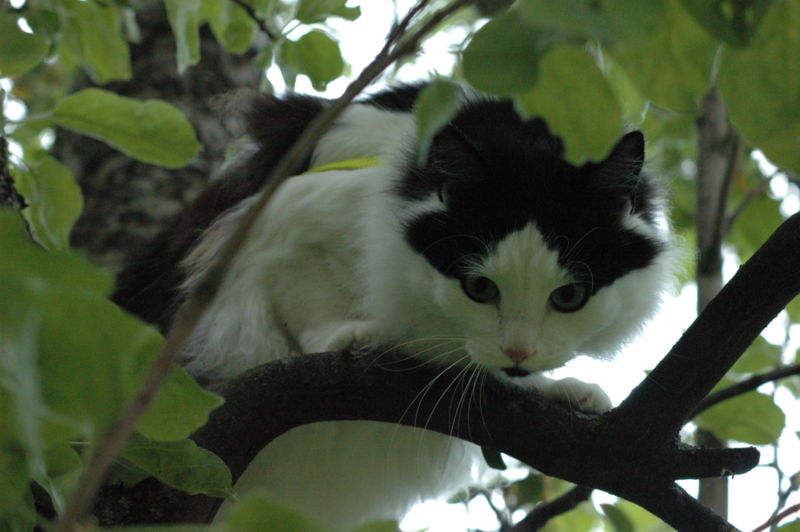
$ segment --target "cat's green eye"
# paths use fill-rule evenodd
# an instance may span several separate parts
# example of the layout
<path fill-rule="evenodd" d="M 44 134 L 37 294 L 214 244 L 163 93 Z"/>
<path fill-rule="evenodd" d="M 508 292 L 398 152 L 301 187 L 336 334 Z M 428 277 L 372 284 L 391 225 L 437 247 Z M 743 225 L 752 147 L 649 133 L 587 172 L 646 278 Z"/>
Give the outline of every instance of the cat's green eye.
<path fill-rule="evenodd" d="M 578 283 L 573 283 L 558 288 L 552 292 L 549 298 L 552 307 L 557 310 L 565 313 L 574 312 L 581 309 L 587 302 L 591 294 L 589 289 L 586 285 Z"/>
<path fill-rule="evenodd" d="M 500 295 L 499 289 L 495 283 L 486 277 L 476 276 L 469 276 L 461 279 L 462 288 L 467 296 L 477 302 L 483 303 L 492 302 L 498 299 Z"/>

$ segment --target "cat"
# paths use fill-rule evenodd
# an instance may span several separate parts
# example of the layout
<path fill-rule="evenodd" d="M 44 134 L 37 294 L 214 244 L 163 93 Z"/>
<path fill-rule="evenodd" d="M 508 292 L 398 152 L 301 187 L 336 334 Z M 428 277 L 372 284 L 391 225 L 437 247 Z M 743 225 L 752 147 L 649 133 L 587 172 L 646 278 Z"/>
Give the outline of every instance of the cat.
<path fill-rule="evenodd" d="M 601 413 L 612 407 L 600 387 L 574 379 L 552 380 L 541 373 L 560 367 L 580 353 L 599 358 L 612 356 L 654 312 L 670 279 L 671 245 L 662 189 L 642 171 L 645 139 L 638 130 L 624 135 L 603 161 L 574 166 L 565 160 L 563 143 L 540 118 L 521 119 L 510 101 L 481 98 L 463 90 L 458 115 L 435 137 L 426 161 L 419 164 L 413 103 L 424 84 L 388 89 L 351 105 L 317 144 L 297 175 L 280 187 L 231 266 L 220 291 L 185 348 L 184 365 L 191 374 L 212 388 L 256 365 L 284 357 L 365 346 L 396 346 L 408 355 L 445 367 L 459 364 L 475 375 L 488 371 L 587 412 Z M 401 517 L 416 501 L 454 493 L 483 474 L 479 450 L 472 444 L 419 429 L 372 422 L 329 422 L 299 427 L 277 439 L 262 451 L 235 485 L 240 493 L 258 487 L 336 530 L 347 530 L 369 520 Z M 193 290 L 248 207 L 278 157 L 327 104 L 323 99 L 294 95 L 279 97 L 249 94 L 240 102 L 254 146 L 188 210 L 172 231 L 160 236 L 149 253 L 122 273 L 115 301 L 166 330 L 180 301 Z M 377 165 L 345 170 L 313 171 L 323 165 L 356 158 L 377 158 Z"/>

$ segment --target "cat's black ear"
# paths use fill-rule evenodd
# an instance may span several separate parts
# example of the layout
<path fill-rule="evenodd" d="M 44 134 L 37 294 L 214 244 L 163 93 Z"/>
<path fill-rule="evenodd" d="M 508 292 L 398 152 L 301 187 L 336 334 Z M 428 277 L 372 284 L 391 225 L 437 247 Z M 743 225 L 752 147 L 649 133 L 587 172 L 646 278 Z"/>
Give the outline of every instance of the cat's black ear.
<path fill-rule="evenodd" d="M 439 132 L 434 139 L 426 166 L 434 172 L 438 180 L 438 193 L 441 200 L 446 203 L 449 192 L 452 187 L 462 183 L 473 182 L 480 179 L 486 173 L 486 164 L 477 146 L 472 143 L 465 134 L 452 125 L 448 125 Z"/>
<path fill-rule="evenodd" d="M 598 166 L 599 171 L 604 175 L 609 176 L 617 176 L 622 179 L 629 179 L 638 176 L 641 172 L 643 166 L 645 154 L 645 140 L 642 132 L 637 130 L 626 134 L 622 137 L 612 149 L 608 156 Z"/>

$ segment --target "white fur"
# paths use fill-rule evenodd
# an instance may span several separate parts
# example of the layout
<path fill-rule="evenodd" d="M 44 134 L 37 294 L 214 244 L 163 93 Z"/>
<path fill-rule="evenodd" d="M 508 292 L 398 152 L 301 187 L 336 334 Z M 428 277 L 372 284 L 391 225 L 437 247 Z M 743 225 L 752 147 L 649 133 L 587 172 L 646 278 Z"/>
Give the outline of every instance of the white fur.
<path fill-rule="evenodd" d="M 408 216 L 444 208 L 435 196 L 409 205 L 390 192 L 400 172 L 395 158 L 414 143 L 414 122 L 410 115 L 358 105 L 349 110 L 330 133 L 323 138 L 313 157 L 314 166 L 354 157 L 383 156 L 384 164 L 378 168 L 314 173 L 294 177 L 280 188 L 232 265 L 218 297 L 204 317 L 187 350 L 189 372 L 213 380 L 229 378 L 252 366 L 283 357 L 359 345 L 386 343 L 399 346 L 423 360 L 464 366 L 464 382 L 474 387 L 481 371 L 510 365 L 502 348 L 523 348 L 533 353 L 521 366 L 535 372 L 557 368 L 580 352 L 603 357 L 614 352 L 654 310 L 666 276 L 666 260 L 632 273 L 603 288 L 578 312 L 567 314 L 550 309 L 548 294 L 570 281 L 534 223 L 506 237 L 475 273 L 494 279 L 502 294 L 498 305 L 475 303 L 464 294 L 458 281 L 441 275 L 404 241 L 401 228 Z M 300 427 L 280 437 L 261 453 L 235 486 L 240 493 L 258 485 L 281 500 L 310 513 L 334 529 L 345 530 L 367 520 L 399 517 L 418 499 L 450 494 L 476 479 L 480 455 L 474 445 L 417 429 L 370 422 L 337 422 Z M 557 382 L 537 374 L 520 382 L 551 396 L 571 402 L 583 410 L 601 412 L 611 407 L 607 397 L 595 386 L 572 379 Z M 247 199 L 214 224 L 185 263 L 192 273 L 185 286 L 191 290 L 251 201 Z M 631 219 L 629 226 L 638 229 L 642 221 Z"/>

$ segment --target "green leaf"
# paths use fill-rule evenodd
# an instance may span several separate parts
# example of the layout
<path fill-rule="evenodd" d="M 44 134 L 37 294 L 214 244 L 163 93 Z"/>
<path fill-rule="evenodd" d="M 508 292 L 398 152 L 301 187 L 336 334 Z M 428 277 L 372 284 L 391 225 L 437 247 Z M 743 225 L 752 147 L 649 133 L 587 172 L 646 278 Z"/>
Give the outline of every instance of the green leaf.
<path fill-rule="evenodd" d="M 601 508 L 611 524 L 615 532 L 635 532 L 633 525 L 623 509 L 615 505 L 607 504 L 600 504 Z"/>
<path fill-rule="evenodd" d="M 624 512 L 636 532 L 674 532 L 673 528 L 665 524 L 662 520 L 635 504 L 625 500 L 621 500 L 614 506 Z"/>
<path fill-rule="evenodd" d="M 604 158 L 622 133 L 621 109 L 607 82 L 591 56 L 583 49 L 570 46 L 562 46 L 549 51 L 540 62 L 540 78 L 532 90 L 516 96 L 515 100 L 518 108 L 525 117 L 537 115 L 544 118 L 553 132 L 562 137 L 566 145 L 566 158 L 575 163 L 581 164 L 587 159 L 599 160 Z"/>
<path fill-rule="evenodd" d="M 18 27 L 16 16 L 4 12 L 0 14 L 0 78 L 15 75 L 31 69 L 39 64 L 44 58 L 48 50 L 47 41 L 39 35 L 24 32 Z"/>
<path fill-rule="evenodd" d="M 344 70 L 344 62 L 342 58 L 338 43 L 321 30 L 312 30 L 296 41 L 287 40 L 281 48 L 280 61 L 283 65 L 287 65 L 297 73 L 306 75 L 310 80 L 315 90 L 324 91 L 328 83 L 340 77 Z"/>
<path fill-rule="evenodd" d="M 532 504 L 541 501 L 544 487 L 542 475 L 533 473 L 528 475 L 528 476 L 514 484 L 518 501 L 522 504 Z"/>
<path fill-rule="evenodd" d="M 28 207 L 22 211 L 39 243 L 48 249 L 69 250 L 69 234 L 83 207 L 83 197 L 74 177 L 68 168 L 55 159 L 46 155 L 42 156 L 30 161 L 28 171 L 12 169 L 18 191 L 25 197 Z"/>
<path fill-rule="evenodd" d="M 800 532 L 800 519 L 784 525 L 778 528 L 776 532 Z"/>
<path fill-rule="evenodd" d="M 200 59 L 200 51 L 199 32 L 202 4 L 202 0 L 165 0 L 166 9 L 168 17 L 176 43 L 176 54 L 179 74 L 183 73 L 189 67 L 198 63 Z"/>
<path fill-rule="evenodd" d="M 794 323 L 800 323 L 800 296 L 796 296 L 787 306 L 786 309 L 789 315 L 790 320 Z"/>
<path fill-rule="evenodd" d="M 437 133 L 446 126 L 457 113 L 459 108 L 459 88 L 453 83 L 441 79 L 433 82 L 423 89 L 419 95 L 415 104 L 415 114 L 417 122 L 418 139 L 419 145 L 418 162 L 423 165 L 426 160 L 432 143 Z"/>
<path fill-rule="evenodd" d="M 488 93 L 504 96 L 529 90 L 539 77 L 539 58 L 546 49 L 548 42 L 543 36 L 526 25 L 517 11 L 512 11 L 496 17 L 480 29 L 473 37 L 463 54 L 462 65 L 465 78 L 475 88 Z"/>
<path fill-rule="evenodd" d="M 237 54 L 246 52 L 250 47 L 258 29 L 255 23 L 245 10 L 232 1 L 228 0 L 203 0 L 204 5 L 202 13 L 209 20 L 212 30 L 219 43 L 228 51 Z"/>
<path fill-rule="evenodd" d="M 770 7 L 775 0 L 754 0 L 743 2 L 732 0 L 680 0 L 683 6 L 713 37 L 733 45 L 742 46 L 747 44 L 756 32 L 759 24 Z"/>
<path fill-rule="evenodd" d="M 361 14 L 360 7 L 346 7 L 347 0 L 300 0 L 297 10 L 295 18 L 301 22 L 308 24 L 312 24 L 324 21 L 327 17 L 338 17 L 353 21 L 359 18 Z"/>
<path fill-rule="evenodd" d="M 712 62 L 718 46 L 697 24 L 693 19 L 674 3 L 669 3 L 663 17 L 646 39 L 612 44 L 607 50 L 622 70 L 626 72 L 630 80 L 637 86 L 644 97 L 661 106 L 693 113 L 700 99 L 710 85 Z"/>
<path fill-rule="evenodd" d="M 800 173 L 800 85 L 800 3 L 784 0 L 776 3 L 764 19 L 759 36 L 746 48 L 729 48 L 724 50 L 719 75 L 719 87 L 731 118 L 743 136 L 753 147 L 761 149 L 770 160 L 779 167 Z"/>
<path fill-rule="evenodd" d="M 293 509 L 282 505 L 262 494 L 254 494 L 245 498 L 234 507 L 229 522 L 229 532 L 262 532 L 266 530 L 272 530 L 284 532 L 327 532 L 323 526 Z"/>
<path fill-rule="evenodd" d="M 574 509 L 566 513 L 560 515 L 548 522 L 548 530 L 553 530 L 553 532 L 573 532 L 584 531 L 588 532 L 595 529 L 602 524 L 600 516 L 591 504 L 587 502 L 583 502 Z"/>
<path fill-rule="evenodd" d="M 101 140 L 130 156 L 142 161 L 170 168 L 182 167 L 190 161 L 201 148 L 191 125 L 181 111 L 168 103 L 160 100 L 147 100 L 142 102 L 99 89 L 89 88 L 62 99 L 56 107 L 53 114 L 55 120 L 61 125 Z"/>
<path fill-rule="evenodd" d="M 519 7 L 527 22 L 534 28 L 548 30 L 576 37 L 608 41 L 637 38 L 650 34 L 664 20 L 665 0 L 649 0 L 645 3 L 638 0 L 617 0 L 610 2 L 598 2 L 590 0 L 560 0 L 556 2 L 549 0 L 520 0 Z"/>
<path fill-rule="evenodd" d="M 210 412 L 223 403 L 223 399 L 219 396 L 203 389 L 181 368 L 176 366 L 159 392 L 138 428 L 143 435 L 153 440 L 165 441 L 180 440 L 186 438 L 192 433 L 207 422 Z M 142 377 L 153 357 L 147 357 L 141 360 L 148 363 L 141 365 L 141 373 Z"/>
<path fill-rule="evenodd" d="M 753 200 L 734 223 L 729 235 L 728 240 L 735 248 L 742 261 L 747 260 L 772 234 L 784 220 L 779 209 L 780 203 L 766 195 L 762 195 Z"/>
<path fill-rule="evenodd" d="M 114 80 L 128 80 L 131 76 L 131 64 L 129 47 L 123 36 L 120 8 L 113 3 L 74 1 L 70 0 L 61 3 L 62 24 L 65 29 L 64 33 L 83 62 L 87 70 L 94 81 L 101 84 Z"/>
<path fill-rule="evenodd" d="M 377 521 L 360 526 L 355 529 L 351 530 L 351 532 L 399 532 L 400 530 L 398 523 L 395 521 Z"/>
<path fill-rule="evenodd" d="M 770 344 L 763 337 L 759 336 L 730 370 L 736 373 L 747 374 L 770 370 L 775 368 L 781 363 L 782 353 L 781 347 Z"/>
<path fill-rule="evenodd" d="M 718 404 L 696 417 L 694 421 L 699 427 L 712 431 L 717 437 L 723 440 L 735 440 L 755 445 L 764 445 L 774 443 L 780 435 L 784 427 L 785 417 L 780 408 L 776 406 L 771 397 L 755 392 L 750 392 Z"/>
<path fill-rule="evenodd" d="M 119 460 L 123 467 L 139 469 L 169 486 L 193 494 L 204 494 L 217 497 L 229 497 L 233 494 L 231 474 L 222 460 L 213 453 L 198 446 L 189 439 L 169 442 L 158 442 L 150 440 L 137 433 L 129 441 Z"/>

